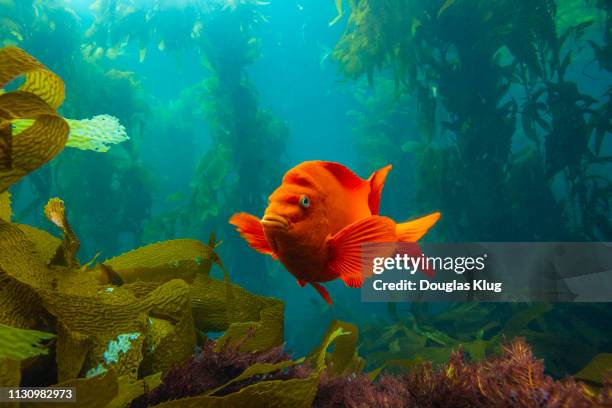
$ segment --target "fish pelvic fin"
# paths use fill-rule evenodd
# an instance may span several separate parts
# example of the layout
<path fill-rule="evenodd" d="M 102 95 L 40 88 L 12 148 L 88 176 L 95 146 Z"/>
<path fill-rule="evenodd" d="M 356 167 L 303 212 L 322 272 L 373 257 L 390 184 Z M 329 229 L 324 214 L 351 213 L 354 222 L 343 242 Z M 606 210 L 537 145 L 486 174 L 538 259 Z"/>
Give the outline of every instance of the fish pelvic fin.
<path fill-rule="evenodd" d="M 396 225 L 392 219 L 375 215 L 350 224 L 328 239 L 329 254 L 329 258 L 327 266 L 331 273 L 343 280 L 347 286 L 357 288 L 361 286 L 368 268 L 361 268 L 364 261 L 365 254 L 362 254 L 362 245 L 367 243 L 384 242 L 396 242 L 396 235 L 395 231 Z"/>
<path fill-rule="evenodd" d="M 323 298 L 326 302 L 327 304 L 332 305 L 333 303 L 331 298 L 327 290 L 320 284 L 315 282 L 311 282 L 311 284 Z"/>
<path fill-rule="evenodd" d="M 370 210 L 373 215 L 378 215 L 379 213 L 380 202 L 382 190 L 387 176 L 393 165 L 387 165 L 373 173 L 368 180 L 370 184 L 370 192 L 368 198 L 368 203 Z"/>
<path fill-rule="evenodd" d="M 398 224 L 396 227 L 397 241 L 402 242 L 416 242 L 438 221 L 441 215 L 440 212 L 435 212 L 428 215 L 413 220 Z"/>
<path fill-rule="evenodd" d="M 236 213 L 230 218 L 229 223 L 235 226 L 237 230 L 250 247 L 261 253 L 269 255 L 276 259 L 277 259 L 277 255 L 265 238 L 263 227 L 259 219 L 251 214 L 245 213 Z"/>

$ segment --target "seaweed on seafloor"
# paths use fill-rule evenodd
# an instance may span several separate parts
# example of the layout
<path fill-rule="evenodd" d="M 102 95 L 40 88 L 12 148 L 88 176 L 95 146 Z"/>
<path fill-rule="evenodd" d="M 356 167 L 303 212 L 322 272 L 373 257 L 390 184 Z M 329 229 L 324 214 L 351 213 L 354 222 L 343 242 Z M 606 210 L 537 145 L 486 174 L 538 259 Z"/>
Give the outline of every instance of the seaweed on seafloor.
<path fill-rule="evenodd" d="M 200 395 L 218 387 L 237 377 L 249 367 L 255 364 L 274 364 L 290 360 L 290 355 L 285 352 L 283 346 L 278 346 L 265 351 L 255 353 L 247 352 L 241 352 L 237 346 L 226 346 L 216 352 L 215 341 L 206 340 L 201 344 L 199 352 L 184 363 L 169 370 L 162 377 L 163 383 L 149 393 L 134 400 L 130 407 L 143 407 L 157 404 L 169 400 Z M 299 372 L 299 367 L 292 367 L 285 371 L 256 376 L 231 386 L 225 387 L 216 395 L 226 395 L 248 385 L 263 380 L 279 380 L 306 377 L 307 371 Z"/>
<path fill-rule="evenodd" d="M 317 377 L 316 396 L 305 405 L 302 400 L 298 406 L 329 407 L 428 407 L 451 406 L 456 407 L 565 406 L 580 407 L 603 406 L 612 398 L 612 383 L 603 376 L 609 367 L 606 358 L 596 360 L 588 371 L 597 384 L 595 389 L 569 378 L 559 382 L 544 374 L 543 362 L 534 358 L 529 347 L 521 337 L 504 344 L 502 354 L 491 356 L 479 362 L 466 362 L 462 348 L 453 352 L 448 362 L 440 365 L 424 362 L 415 365 L 409 371 L 393 374 L 376 370 L 369 373 L 363 372 L 355 349 L 357 336 L 356 328 L 348 323 L 333 322 L 321 344 L 305 360 L 289 361 L 290 356 L 280 347 L 257 353 L 242 352 L 235 348 L 228 347 L 218 350 L 212 341 L 205 342 L 198 354 L 182 364 L 171 369 L 163 376 L 161 385 L 132 402 L 132 407 L 167 406 L 287 406 L 287 401 L 295 401 L 285 388 L 268 395 L 268 400 L 257 399 L 260 391 L 272 383 L 288 385 L 291 380 L 306 382 L 310 378 Z"/>
<path fill-rule="evenodd" d="M 477 363 L 465 362 L 461 349 L 453 353 L 449 362 L 436 368 L 430 363 L 425 363 L 415 368 L 410 373 L 394 376 L 382 376 L 379 381 L 373 382 L 363 374 L 353 377 L 322 379 L 314 406 L 319 407 L 345 406 L 349 407 L 370 406 L 395 407 L 438 407 L 442 406 L 463 407 L 508 407 L 512 406 L 527 407 L 553 407 L 560 406 L 583 407 L 604 406 L 609 403 L 612 392 L 609 382 L 604 383 L 600 393 L 596 393 L 570 378 L 559 382 L 544 374 L 543 362 L 534 359 L 530 349 L 523 339 L 518 338 L 505 345 L 501 355 L 489 358 Z"/>

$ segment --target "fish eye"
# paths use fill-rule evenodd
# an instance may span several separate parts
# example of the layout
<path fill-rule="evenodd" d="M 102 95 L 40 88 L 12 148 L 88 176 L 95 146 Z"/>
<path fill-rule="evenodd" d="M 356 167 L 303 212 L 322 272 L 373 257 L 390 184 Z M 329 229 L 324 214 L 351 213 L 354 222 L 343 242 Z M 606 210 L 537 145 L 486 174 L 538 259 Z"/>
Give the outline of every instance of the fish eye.
<path fill-rule="evenodd" d="M 308 208 L 310 205 L 310 201 L 307 195 L 302 195 L 299 202 L 302 207 L 304 208 Z"/>

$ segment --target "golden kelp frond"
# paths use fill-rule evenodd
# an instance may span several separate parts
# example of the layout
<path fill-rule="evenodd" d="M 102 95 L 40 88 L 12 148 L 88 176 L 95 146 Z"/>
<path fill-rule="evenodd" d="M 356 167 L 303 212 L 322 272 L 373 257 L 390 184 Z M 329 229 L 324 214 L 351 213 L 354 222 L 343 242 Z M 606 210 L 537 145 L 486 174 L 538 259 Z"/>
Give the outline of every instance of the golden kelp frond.
<path fill-rule="evenodd" d="M 62 245 L 62 241 L 45 231 L 25 224 L 12 224 L 24 233 L 27 239 L 32 243 L 33 243 L 40 258 L 46 266 L 48 265 L 56 254 L 58 250 Z"/>
<path fill-rule="evenodd" d="M 204 275 L 198 275 L 191 286 L 191 301 L 194 319 L 197 328 L 205 332 L 210 331 L 225 331 L 224 335 L 217 340 L 217 349 L 232 343 L 239 343 L 241 351 L 259 351 L 266 350 L 279 345 L 283 343 L 283 318 L 284 304 L 276 299 L 254 295 L 239 286 Z"/>
<path fill-rule="evenodd" d="M 68 135 L 68 125 L 56 112 L 39 97 L 31 93 L 18 91 L 0 94 L 0 123 L 22 118 L 34 119 L 34 123 L 17 137 L 8 134 L 9 140 L 4 139 L 0 146 L 0 162 L 3 166 L 0 170 L 0 192 L 6 190 L 9 186 L 55 157 L 64 148 Z M 7 134 L 0 134 L 3 139 Z"/>
<path fill-rule="evenodd" d="M 31 330 L 26 330 L 0 324 L 0 360 L 6 358 L 14 360 L 22 360 L 39 355 L 48 353 L 48 349 L 39 344 L 54 337 L 55 334 Z"/>
<path fill-rule="evenodd" d="M 90 119 L 84 119 L 80 120 L 72 119 L 66 119 L 70 129 L 68 140 L 65 147 L 72 147 L 84 150 L 90 150 L 100 152 L 107 152 L 112 145 L 121 143 L 129 139 L 124 126 L 119 121 L 116 117 L 108 115 L 97 115 Z M 18 135 L 34 123 L 32 119 L 16 119 L 11 122 L 13 135 L 14 136 Z"/>
<path fill-rule="evenodd" d="M 35 246 L 19 228 L 12 224 L 0 221 L 0 273 L 21 283 L 35 289 L 51 289 L 53 286 L 51 277 L 47 272 L 46 266 L 40 258 Z"/>
<path fill-rule="evenodd" d="M 62 373 L 77 374 L 81 372 L 87 372 L 93 375 L 113 367 L 119 375 L 127 375 L 134 380 L 140 368 L 151 374 L 158 371 L 160 367 L 164 369 L 189 356 L 195 347 L 195 335 L 192 318 L 188 284 L 181 280 L 172 280 L 160 286 L 147 295 L 144 299 L 137 299 L 127 290 L 122 287 L 94 287 L 94 289 L 83 287 L 79 294 L 77 287 L 69 291 L 65 284 L 61 292 L 42 291 L 41 296 L 46 307 L 58 320 L 63 326 L 58 335 L 58 370 Z M 153 321 L 148 319 L 153 316 L 169 321 L 172 326 L 165 331 L 155 331 L 151 333 Z M 71 353 L 71 348 L 82 352 Z M 88 274 L 79 270 L 80 275 Z M 141 367 L 142 360 L 146 363 Z"/>
<path fill-rule="evenodd" d="M 290 367 L 304 362 L 304 358 L 295 361 L 287 360 L 276 363 L 256 363 L 246 368 L 241 374 L 224 384 L 207 392 L 206 395 L 213 395 L 233 384 L 237 383 L 256 376 L 261 376 L 273 373 L 278 371 L 285 370 Z"/>
<path fill-rule="evenodd" d="M 118 378 L 119 389 L 115 398 L 106 406 L 109 408 L 121 408 L 129 406 L 134 399 L 146 393 L 160 385 L 162 382 L 161 377 L 163 373 L 159 372 L 154 374 L 153 374 L 136 381 L 129 381 L 129 379 L 125 377 Z"/>
<path fill-rule="evenodd" d="M 336 362 L 349 361 L 342 356 L 351 356 L 350 361 L 355 356 L 357 333 L 357 327 L 346 322 L 335 321 L 330 326 L 320 345 L 309 357 L 314 369 L 310 375 L 305 378 L 295 378 L 287 380 L 274 380 L 262 381 L 243 388 L 238 391 L 222 396 L 213 395 L 233 384 L 246 380 L 255 376 L 267 375 L 281 370 L 285 370 L 294 365 L 303 363 L 304 359 L 300 359 L 296 361 L 284 361 L 277 363 L 260 363 L 250 366 L 239 375 L 226 383 L 200 396 L 178 399 L 166 402 L 156 406 L 163 407 L 232 407 L 236 406 L 297 407 L 311 407 L 315 398 L 322 372 L 328 367 L 327 362 L 331 360 Z M 327 349 L 335 344 L 331 358 L 327 358 Z M 344 369 L 339 367 L 335 372 L 341 373 Z M 343 368 L 349 367 L 345 362 Z M 346 329 L 354 330 L 349 333 Z M 345 343 L 339 343 L 342 339 Z"/>
<path fill-rule="evenodd" d="M 7 358 L 5 359 L 0 359 L 0 386 L 5 387 L 19 387 L 21 380 L 21 362 L 17 360 L 12 360 Z"/>
<path fill-rule="evenodd" d="M 162 371 L 166 371 L 179 361 L 183 361 L 191 355 L 196 345 L 196 340 L 192 312 L 189 286 L 179 280 L 174 280 L 163 285 L 167 293 L 172 295 L 173 302 L 162 302 L 161 297 L 157 297 L 155 306 L 151 308 L 147 325 L 147 333 L 144 339 L 144 346 L 145 352 L 141 366 L 142 375 L 147 375 Z"/>
<path fill-rule="evenodd" d="M 282 408 L 286 407 L 305 408 L 311 407 L 317 392 L 319 381 L 319 374 L 315 373 L 304 379 L 299 379 L 264 381 L 243 388 L 239 391 L 223 396 L 203 396 L 179 399 L 170 401 L 157 405 L 157 407 L 170 408 L 178 407 L 189 408 L 244 407 L 259 407 Z"/>
<path fill-rule="evenodd" d="M 314 360 L 319 356 L 323 357 L 327 366 L 329 366 L 329 372 L 333 374 L 341 374 L 348 370 L 355 371 L 362 371 L 364 361 L 357 355 L 358 333 L 358 328 L 353 324 L 336 320 L 334 320 L 330 325 L 323 340 L 317 349 L 310 353 L 310 358 Z M 332 342 L 334 343 L 334 348 L 331 354 L 327 356 L 327 349 Z"/>
<path fill-rule="evenodd" d="M 23 232 L 18 226 L 0 220 L 0 323 L 22 328 L 32 328 L 49 314 L 42 308 L 42 303 L 35 289 L 52 287 L 52 278 L 47 272 L 46 263 L 42 259 L 35 244 L 30 241 L 28 234 Z M 31 231 L 38 231 L 34 229 L 30 227 Z"/>
<path fill-rule="evenodd" d="M 57 109 L 62 103 L 64 99 L 64 84 L 61 78 L 47 68 L 33 57 L 21 49 L 16 47 L 5 47 L 0 50 L 0 88 L 4 88 L 10 81 L 22 75 L 25 75 L 25 81 L 19 88 L 20 91 L 28 92 L 38 96 L 52 108 Z"/>
<path fill-rule="evenodd" d="M 9 170 L 12 166 L 12 145 L 13 139 L 12 135 L 10 122 L 6 120 L 0 119 L 0 171 Z M 0 94 L 2 94 L 1 90 Z"/>
<path fill-rule="evenodd" d="M 0 193 L 0 219 L 9 222 L 11 221 L 12 214 L 11 205 L 10 193 L 8 191 L 4 191 L 6 192 Z"/>
<path fill-rule="evenodd" d="M 74 387 L 79 407 L 93 408 L 106 407 L 119 394 L 118 374 L 113 370 L 109 370 L 107 373 L 90 378 L 82 378 L 63 381 L 53 387 L 62 388 Z M 28 407 L 37 408 L 41 408 L 48 407 L 48 402 L 43 402 L 37 403 L 28 403 Z"/>
<path fill-rule="evenodd" d="M 27 286 L 13 279 L 6 277 L 0 269 L 0 322 L 14 327 L 25 328 L 35 327 L 38 321 L 45 316 L 45 312 L 41 304 L 40 298 Z"/>
<path fill-rule="evenodd" d="M 612 374 L 612 353 L 599 353 L 582 369 L 577 373 L 575 374 L 575 378 L 600 386 L 601 386 L 608 375 Z"/>
<path fill-rule="evenodd" d="M 173 279 L 178 278 L 191 282 L 197 274 L 208 274 L 212 263 L 220 263 L 219 258 L 212 247 L 199 241 L 188 239 L 178 239 L 148 245 L 131 251 L 103 262 L 106 265 L 110 266 L 126 283 L 138 281 L 163 282 Z"/>
<path fill-rule="evenodd" d="M 53 223 L 63 231 L 63 240 L 61 246 L 57 251 L 51 262 L 52 264 L 57 265 L 66 266 L 70 268 L 78 268 L 80 265 L 77 258 L 77 253 L 80 247 L 80 243 L 76 235 L 70 226 L 66 214 L 66 210 L 63 201 L 58 198 L 51 198 L 44 209 L 45 216 Z"/>

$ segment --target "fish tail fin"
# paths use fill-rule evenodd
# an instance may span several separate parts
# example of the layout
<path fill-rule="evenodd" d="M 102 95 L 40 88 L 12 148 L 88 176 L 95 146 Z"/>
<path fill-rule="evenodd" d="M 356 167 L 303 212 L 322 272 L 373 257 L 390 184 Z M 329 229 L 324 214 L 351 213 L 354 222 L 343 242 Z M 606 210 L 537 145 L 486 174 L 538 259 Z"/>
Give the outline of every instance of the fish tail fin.
<path fill-rule="evenodd" d="M 333 304 L 332 300 L 327 290 L 323 286 L 318 283 L 314 282 L 311 282 L 311 284 L 329 305 Z"/>
<path fill-rule="evenodd" d="M 379 215 L 380 198 L 388 172 L 392 169 L 392 165 L 387 165 L 373 173 L 368 180 L 370 184 L 370 192 L 368 198 L 368 202 L 370 210 L 373 215 Z"/>
<path fill-rule="evenodd" d="M 396 225 L 397 240 L 400 242 L 416 242 L 438 221 L 441 215 L 439 211 L 410 221 L 402 223 Z"/>

